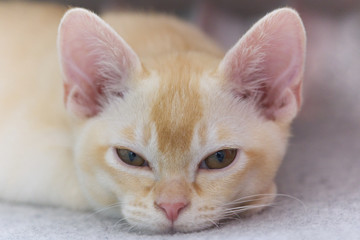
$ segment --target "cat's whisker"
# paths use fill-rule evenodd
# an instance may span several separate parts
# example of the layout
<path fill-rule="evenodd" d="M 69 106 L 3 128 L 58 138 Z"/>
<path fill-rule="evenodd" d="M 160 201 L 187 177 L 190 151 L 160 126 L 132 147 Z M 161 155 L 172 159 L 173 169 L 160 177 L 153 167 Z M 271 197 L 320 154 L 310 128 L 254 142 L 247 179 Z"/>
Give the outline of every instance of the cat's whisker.
<path fill-rule="evenodd" d="M 245 202 L 252 201 L 252 198 L 259 197 L 271 197 L 279 195 L 277 194 L 253 194 L 255 195 L 250 195 L 239 198 L 232 201 L 228 203 L 223 204 L 224 206 L 228 205 L 237 204 L 240 202 L 244 201 Z"/>
<path fill-rule="evenodd" d="M 244 210 L 249 209 L 255 208 L 266 207 L 270 206 L 270 204 L 258 204 L 260 205 L 255 205 L 243 206 L 234 208 L 226 209 L 224 212 L 225 214 L 231 212 L 231 213 Z"/>
<path fill-rule="evenodd" d="M 263 197 L 265 200 L 265 198 L 278 197 L 284 197 L 292 199 L 299 203 L 304 207 L 302 208 L 306 208 L 306 206 L 304 202 L 298 198 L 291 195 L 278 193 L 274 194 L 256 194 L 243 197 L 236 199 L 228 203 L 223 204 L 223 206 L 225 206 L 239 204 L 253 201 L 259 199 L 252 199 L 250 198 Z"/>
<path fill-rule="evenodd" d="M 255 205 L 243 206 L 235 207 L 227 209 L 223 212 L 227 213 L 225 212 L 230 212 L 240 210 L 252 208 L 265 207 L 272 205 L 273 204 L 258 204 L 260 205 Z"/>
<path fill-rule="evenodd" d="M 124 227 L 122 226 L 128 225 L 128 224 L 125 218 L 122 218 L 120 219 L 114 223 L 112 227 L 115 228 L 120 227 Z"/>
<path fill-rule="evenodd" d="M 226 220 L 236 220 L 240 219 L 240 216 L 239 215 L 235 213 L 235 215 L 234 213 L 235 217 L 230 217 L 232 216 L 227 217 Z"/>
<path fill-rule="evenodd" d="M 237 216 L 238 216 L 237 214 L 253 209 L 265 207 L 270 207 L 275 205 L 271 204 L 263 204 L 261 205 L 256 205 L 246 206 L 236 209 L 225 211 L 224 218 L 228 219 L 228 217 L 236 215 Z"/>
<path fill-rule="evenodd" d="M 239 205 L 248 203 L 256 201 L 265 200 L 269 198 L 270 197 L 255 197 L 250 199 L 234 202 L 232 202 L 227 204 L 223 204 L 223 207 L 228 208 L 227 206 L 239 206 Z"/>
<path fill-rule="evenodd" d="M 99 209 L 98 209 L 89 215 L 89 217 L 91 217 L 95 215 L 105 211 L 108 210 L 112 209 L 113 208 L 119 207 L 122 205 L 120 204 L 122 203 L 118 202 L 101 208 Z"/>
<path fill-rule="evenodd" d="M 131 225 L 131 227 L 130 225 L 128 229 L 125 230 L 128 232 L 129 232 L 137 228 L 137 226 L 135 225 Z"/>
<path fill-rule="evenodd" d="M 125 218 L 119 218 L 115 223 L 110 226 L 112 228 L 116 228 L 114 229 L 120 228 L 124 230 L 126 230 L 129 226 L 130 228 L 130 225 L 126 220 Z"/>
<path fill-rule="evenodd" d="M 217 227 L 218 229 L 219 227 L 219 223 L 216 222 L 216 221 L 209 218 L 207 218 L 207 221 L 211 222 L 212 224 L 213 225 Z"/>

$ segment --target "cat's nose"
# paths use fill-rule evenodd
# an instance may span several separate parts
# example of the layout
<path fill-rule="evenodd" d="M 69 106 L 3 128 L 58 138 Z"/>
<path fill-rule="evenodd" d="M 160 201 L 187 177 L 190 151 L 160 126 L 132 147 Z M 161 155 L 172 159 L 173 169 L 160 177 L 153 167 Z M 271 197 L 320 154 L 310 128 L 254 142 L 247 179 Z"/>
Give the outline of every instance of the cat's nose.
<path fill-rule="evenodd" d="M 176 221 L 181 210 L 185 208 L 188 204 L 187 202 L 183 202 L 169 203 L 163 202 L 165 203 L 156 203 L 157 206 L 165 212 L 168 219 L 173 222 Z"/>

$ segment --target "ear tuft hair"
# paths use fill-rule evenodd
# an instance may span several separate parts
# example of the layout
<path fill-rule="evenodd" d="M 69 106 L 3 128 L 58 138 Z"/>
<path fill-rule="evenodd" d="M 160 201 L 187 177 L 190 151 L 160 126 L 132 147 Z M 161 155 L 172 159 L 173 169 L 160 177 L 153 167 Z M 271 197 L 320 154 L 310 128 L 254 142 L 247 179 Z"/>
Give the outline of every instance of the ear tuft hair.
<path fill-rule="evenodd" d="M 58 34 L 58 49 L 60 61 L 64 79 L 65 96 L 65 102 L 68 110 L 77 116 L 82 117 L 91 117 L 97 115 L 112 96 L 121 96 L 126 92 L 128 83 L 135 73 L 141 71 L 141 64 L 139 59 L 135 53 L 130 47 L 111 27 L 95 14 L 87 10 L 79 8 L 75 8 L 66 12 L 60 23 Z"/>
<path fill-rule="evenodd" d="M 243 97 L 251 97 L 256 103 L 258 108 L 265 117 L 272 120 L 285 121 L 291 121 L 296 115 L 301 105 L 301 94 L 303 73 L 304 69 L 306 40 L 305 31 L 302 22 L 296 11 L 288 8 L 283 8 L 274 11 L 267 15 L 256 23 L 238 42 L 234 47 L 229 50 L 220 64 L 218 71 L 227 79 L 228 83 L 238 96 Z"/>

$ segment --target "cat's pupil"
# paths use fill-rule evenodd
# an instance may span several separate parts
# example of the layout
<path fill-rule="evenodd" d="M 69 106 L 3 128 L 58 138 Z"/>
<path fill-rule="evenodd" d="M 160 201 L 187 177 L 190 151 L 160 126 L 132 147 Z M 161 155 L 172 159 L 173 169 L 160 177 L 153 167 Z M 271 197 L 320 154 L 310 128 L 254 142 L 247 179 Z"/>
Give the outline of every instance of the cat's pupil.
<path fill-rule="evenodd" d="M 215 154 L 217 159 L 219 162 L 223 162 L 225 156 L 224 151 L 217 151 L 219 152 L 215 152 L 217 153 Z"/>
<path fill-rule="evenodd" d="M 129 151 L 128 153 L 129 159 L 132 163 L 133 162 L 137 155 L 136 154 L 136 153 Z"/>

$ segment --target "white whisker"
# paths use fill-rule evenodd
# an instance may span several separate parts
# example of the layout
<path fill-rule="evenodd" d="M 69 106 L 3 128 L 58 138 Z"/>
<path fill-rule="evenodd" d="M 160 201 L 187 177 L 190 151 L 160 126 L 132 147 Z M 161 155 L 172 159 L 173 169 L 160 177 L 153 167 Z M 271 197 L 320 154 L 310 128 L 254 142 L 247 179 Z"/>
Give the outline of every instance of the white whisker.
<path fill-rule="evenodd" d="M 268 197 L 270 198 L 273 197 L 286 197 L 294 200 L 299 203 L 305 208 L 307 208 L 306 207 L 305 203 L 298 198 L 295 197 L 287 194 L 282 194 L 276 193 L 278 194 L 256 194 L 243 197 L 236 199 L 228 203 L 222 205 L 225 207 L 229 205 L 234 205 L 249 202 L 256 200 L 262 200 L 260 199 L 251 199 L 254 198 L 259 197 L 263 197 L 264 199 Z"/>
<path fill-rule="evenodd" d="M 128 229 L 125 229 L 129 232 L 135 229 L 136 228 L 138 227 L 136 225 L 132 225 L 131 227 L 130 225 Z"/>
<path fill-rule="evenodd" d="M 112 204 L 99 209 L 98 209 L 89 215 L 89 217 L 93 217 L 92 216 L 105 211 L 113 208 L 120 207 L 121 205 L 122 204 L 118 202 L 113 204 Z"/>
<path fill-rule="evenodd" d="M 255 205 L 243 206 L 226 209 L 224 212 L 226 213 L 229 212 L 234 212 L 238 210 L 242 210 L 246 209 L 245 210 L 254 208 L 265 207 L 272 205 L 270 204 L 258 204 L 260 205 Z"/>
<path fill-rule="evenodd" d="M 124 225 L 128 225 L 128 224 L 125 218 L 122 218 L 120 219 L 113 224 L 112 226 L 113 228 L 118 227 L 123 227 Z"/>
<path fill-rule="evenodd" d="M 227 203 L 229 204 L 224 204 L 223 206 L 227 208 L 229 208 L 226 206 L 233 206 L 237 205 L 237 206 L 248 203 L 256 201 L 265 200 L 269 198 L 269 196 L 266 196 L 262 197 L 256 197 L 249 199 L 244 200 L 235 202 L 231 202 L 231 204 Z"/>
<path fill-rule="evenodd" d="M 234 215 L 238 216 L 237 214 L 253 209 L 265 207 L 275 206 L 272 204 L 262 204 L 260 205 L 252 205 L 248 206 L 240 207 L 237 209 L 225 211 L 224 218 L 227 218 L 227 220 L 229 216 L 234 216 Z"/>
<path fill-rule="evenodd" d="M 217 222 L 209 218 L 207 218 L 208 221 L 212 223 L 212 224 L 218 228 L 219 228 L 219 227 L 218 223 L 215 223 Z"/>

